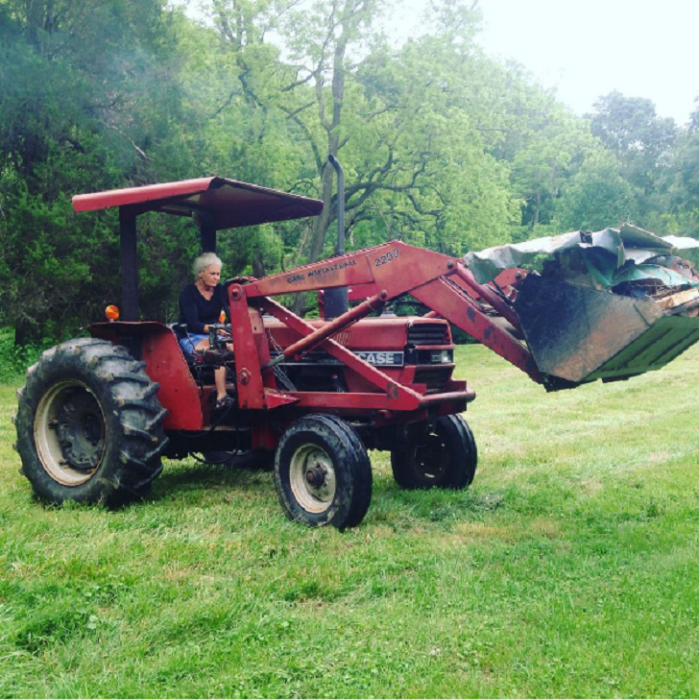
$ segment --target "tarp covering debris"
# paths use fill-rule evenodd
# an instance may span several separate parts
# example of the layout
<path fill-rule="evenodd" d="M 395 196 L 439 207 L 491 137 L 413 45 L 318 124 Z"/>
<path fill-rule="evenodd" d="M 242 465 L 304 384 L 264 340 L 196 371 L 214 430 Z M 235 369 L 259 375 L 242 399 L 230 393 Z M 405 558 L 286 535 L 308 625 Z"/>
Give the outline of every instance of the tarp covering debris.
<path fill-rule="evenodd" d="M 687 237 L 668 236 L 664 238 L 631 225 L 625 225 L 618 229 L 609 228 L 596 232 L 575 232 L 492 248 L 467 255 L 464 260 L 480 285 L 491 282 L 505 270 L 519 267 L 521 280 L 508 298 L 519 322 L 519 329 L 549 389 L 563 388 L 598 379 L 609 380 L 624 379 L 663 366 L 699 340 L 699 274 L 690 261 L 684 259 L 681 252 L 699 247 L 699 240 Z"/>
<path fill-rule="evenodd" d="M 479 283 L 489 282 L 505 269 L 528 266 L 533 263 L 543 264 L 542 272 L 573 283 L 592 286 L 598 289 L 609 289 L 622 282 L 651 278 L 656 278 L 666 285 L 679 285 L 685 283 L 682 273 L 673 268 L 678 252 L 699 247 L 699 240 L 687 237 L 668 236 L 664 238 L 631 225 L 624 225 L 619 229 L 607 228 L 597 232 L 580 231 L 495 247 L 478 252 L 468 253 L 465 257 L 465 262 Z M 699 280 L 691 281 L 699 287 Z"/>

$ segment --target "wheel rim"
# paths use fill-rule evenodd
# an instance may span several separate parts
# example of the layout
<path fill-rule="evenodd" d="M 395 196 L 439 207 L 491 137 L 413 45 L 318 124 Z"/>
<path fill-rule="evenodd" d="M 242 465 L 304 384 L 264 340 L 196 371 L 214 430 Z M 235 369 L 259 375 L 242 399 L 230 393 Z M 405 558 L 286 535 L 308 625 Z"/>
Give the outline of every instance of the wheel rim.
<path fill-rule="evenodd" d="M 336 490 L 336 477 L 331 458 L 323 449 L 316 445 L 311 444 L 299 447 L 291 458 L 289 479 L 292 492 L 300 506 L 310 513 L 322 513 L 329 507 L 334 498 Z"/>
<path fill-rule="evenodd" d="M 40 399 L 35 416 L 34 427 L 34 437 L 38 455 L 44 469 L 57 482 L 67 486 L 78 486 L 87 482 L 98 469 L 104 456 L 106 443 L 106 426 L 103 412 L 95 396 L 84 383 L 73 380 L 55 384 Z"/>
<path fill-rule="evenodd" d="M 407 466 L 410 474 L 419 485 L 431 486 L 440 482 L 446 474 L 448 462 L 448 453 L 445 441 L 438 435 L 434 433 L 427 433 L 415 438 L 411 443 L 408 455 Z"/>

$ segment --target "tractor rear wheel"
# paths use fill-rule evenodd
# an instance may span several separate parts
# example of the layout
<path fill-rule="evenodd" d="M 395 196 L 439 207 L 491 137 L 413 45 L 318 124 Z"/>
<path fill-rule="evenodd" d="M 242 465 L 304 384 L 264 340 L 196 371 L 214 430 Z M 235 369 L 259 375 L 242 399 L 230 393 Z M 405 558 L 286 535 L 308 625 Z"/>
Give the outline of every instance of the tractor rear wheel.
<path fill-rule="evenodd" d="M 311 414 L 300 419 L 290 426 L 282 437 L 275 456 L 275 485 L 280 502 L 288 518 L 310 526 L 331 525 L 341 530 L 358 525 L 365 516 L 371 500 L 372 482 L 371 466 L 367 450 L 355 430 L 346 422 L 334 416 L 322 414 Z"/>
<path fill-rule="evenodd" d="M 435 487 L 462 489 L 472 484 L 477 465 L 477 449 L 474 437 L 466 421 L 459 415 L 449 415 L 437 419 L 432 428 L 428 422 L 408 426 L 407 437 L 405 442 L 393 448 L 391 452 L 391 463 L 395 480 L 403 489 L 429 489 Z"/>
<path fill-rule="evenodd" d="M 160 385 L 151 381 L 144 370 L 144 363 L 135 361 L 124 348 L 102 340 L 83 338 L 68 341 L 44 352 L 40 360 L 27 371 L 26 387 L 18 391 L 19 406 L 15 421 L 18 439 L 16 447 L 22 460 L 22 472 L 30 481 L 37 495 L 50 503 L 59 504 L 68 500 L 114 506 L 146 495 L 153 479 L 162 471 L 160 455 L 167 441 L 162 427 L 166 412 L 155 397 Z"/>

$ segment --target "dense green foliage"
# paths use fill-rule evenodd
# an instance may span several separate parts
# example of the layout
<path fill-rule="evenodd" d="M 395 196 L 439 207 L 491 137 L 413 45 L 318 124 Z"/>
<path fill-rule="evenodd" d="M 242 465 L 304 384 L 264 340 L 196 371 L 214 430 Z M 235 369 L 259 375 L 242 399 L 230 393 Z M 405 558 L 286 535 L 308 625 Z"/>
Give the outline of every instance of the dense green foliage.
<path fill-rule="evenodd" d="M 386 453 L 372 453 L 375 498 L 362 526 L 342 534 L 331 528 L 312 531 L 286 521 L 276 500 L 271 474 L 204 466 L 191 460 L 167 463 L 150 500 L 112 513 L 98 507 L 47 508 L 34 500 L 11 447 L 14 437 L 15 387 L 0 386 L 0 670 L 0 697 L 695 697 L 699 692 L 699 565 L 696 404 L 698 347 L 664 369 L 624 382 L 591 385 L 551 396 L 483 346 L 457 349 L 457 375 L 468 378 L 480 395 L 466 414 L 481 447 L 479 472 L 469 491 L 405 492 L 395 485 Z"/>
<path fill-rule="evenodd" d="M 229 274 L 264 274 L 331 254 L 334 240 L 333 174 L 325 159 L 330 152 L 341 160 L 347 173 L 349 246 L 355 248 L 397 238 L 452 254 L 565 230 L 597 228 L 627 220 L 663 233 L 697 234 L 699 226 L 699 114 L 685 129 L 657 116 L 652 101 L 612 93 L 600 99 L 592 116 L 574 116 L 518 66 L 499 64 L 479 48 L 479 14 L 462 0 L 438 0 L 425 20 L 424 31 L 401 46 L 391 46 L 376 27 L 388 7 L 386 0 L 323 0 L 299 3 L 288 0 L 201 0 L 196 20 L 165 0 L 0 0 L 0 326 L 13 328 L 18 345 L 71 334 L 119 297 L 118 243 L 115 212 L 75 216 L 69 198 L 77 193 L 218 174 L 323 198 L 326 208 L 316 220 L 227 232 L 219 249 Z M 192 223 L 151 216 L 141 221 L 140 272 L 143 317 L 173 320 L 177 291 L 189 277 L 188 266 L 197 249 Z"/>

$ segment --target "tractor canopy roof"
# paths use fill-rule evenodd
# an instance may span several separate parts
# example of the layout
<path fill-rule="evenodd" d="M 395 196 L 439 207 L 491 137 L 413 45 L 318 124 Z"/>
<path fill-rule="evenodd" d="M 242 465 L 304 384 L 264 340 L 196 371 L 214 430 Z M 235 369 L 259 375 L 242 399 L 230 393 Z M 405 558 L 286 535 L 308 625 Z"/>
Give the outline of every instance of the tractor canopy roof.
<path fill-rule="evenodd" d="M 75 212 L 93 211 L 118 206 L 128 210 L 130 214 L 137 215 L 150 211 L 157 211 L 182 216 L 206 217 L 215 230 L 254 225 L 270 222 L 296 219 L 317 215 L 322 211 L 323 201 L 225 178 L 209 177 L 73 196 L 72 200 Z"/>

